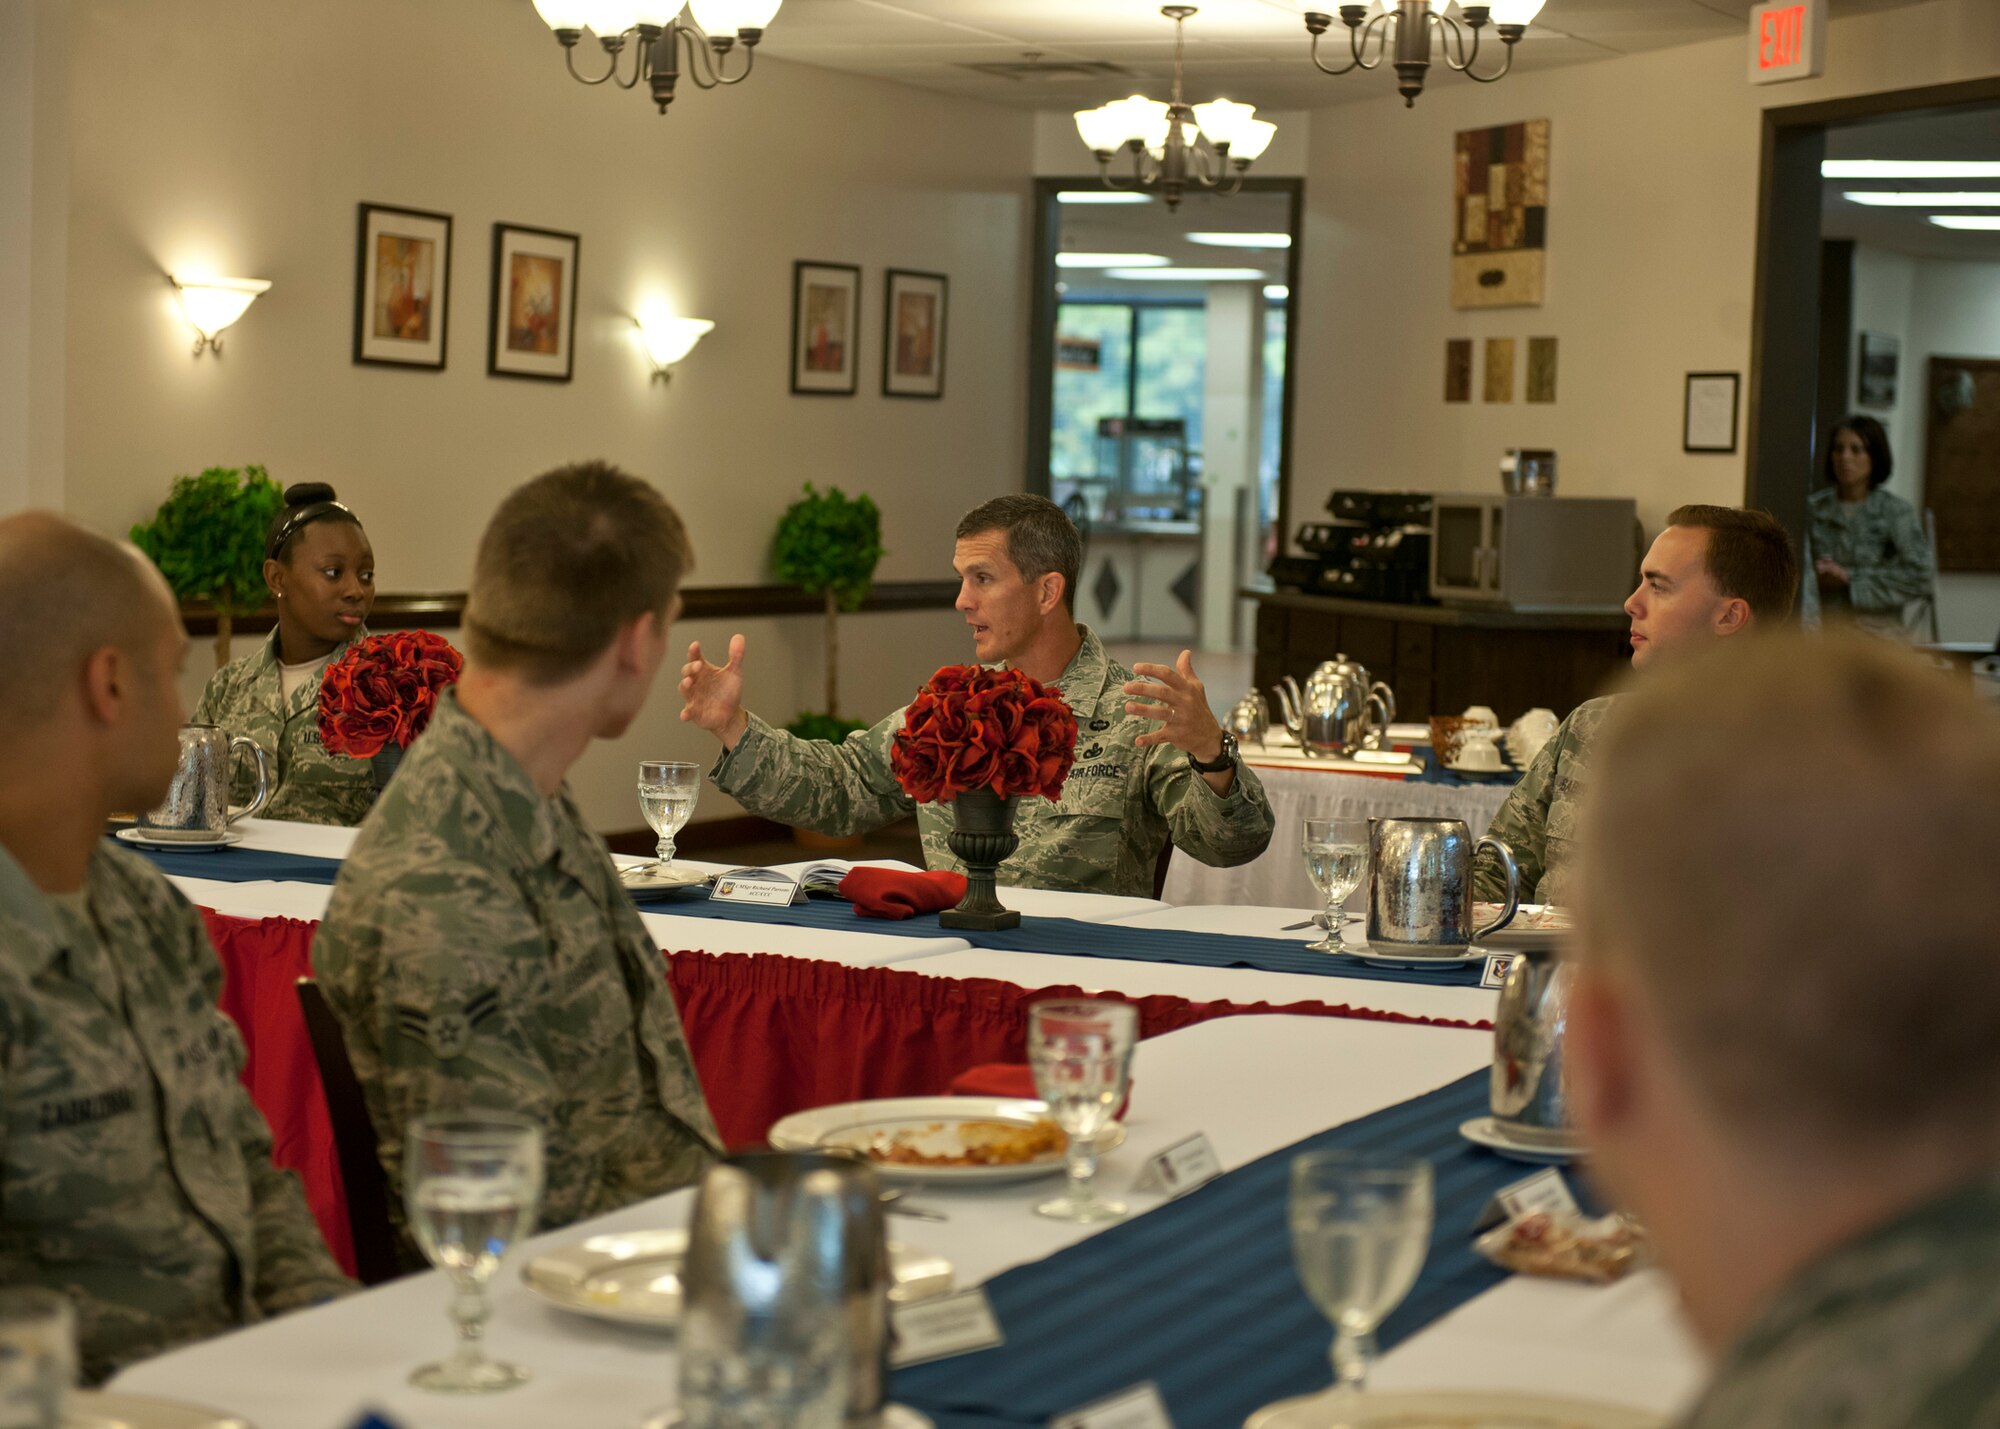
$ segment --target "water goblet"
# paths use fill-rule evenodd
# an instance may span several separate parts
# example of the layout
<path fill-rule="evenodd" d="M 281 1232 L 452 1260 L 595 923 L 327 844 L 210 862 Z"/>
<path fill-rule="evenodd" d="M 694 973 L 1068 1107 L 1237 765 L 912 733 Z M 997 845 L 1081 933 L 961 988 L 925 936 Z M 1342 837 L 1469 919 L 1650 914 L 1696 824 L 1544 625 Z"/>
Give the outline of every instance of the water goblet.
<path fill-rule="evenodd" d="M 1034 1207 L 1038 1215 L 1079 1224 L 1118 1219 L 1128 1214 L 1125 1204 L 1098 1199 L 1093 1187 L 1097 1158 L 1096 1138 L 1111 1123 L 1127 1092 L 1133 1048 L 1137 1038 L 1137 1012 L 1130 1004 L 1101 1000 L 1072 1000 L 1034 1004 L 1030 1009 L 1029 1056 L 1038 1094 L 1050 1106 L 1050 1114 L 1067 1136 L 1067 1189 L 1062 1196 Z"/>
<path fill-rule="evenodd" d="M 1333 1404 L 1353 1408 L 1353 1397 L 1363 1390 L 1375 1350 L 1375 1329 L 1411 1290 L 1427 1253 L 1433 1221 L 1433 1175 L 1427 1161 L 1381 1153 L 1331 1150 L 1304 1153 L 1292 1161 L 1289 1219 L 1296 1269 L 1309 1296 L 1336 1328 L 1331 1357 L 1334 1371 Z"/>
<path fill-rule="evenodd" d="M 690 818 L 698 799 L 702 778 L 701 766 L 692 763 L 668 761 L 645 761 L 639 765 L 638 791 L 643 815 L 658 837 L 655 863 L 639 867 L 653 875 L 663 875 L 671 869 L 675 854 L 675 836 Z"/>
<path fill-rule="evenodd" d="M 512 1388 L 530 1377 L 525 1368 L 485 1358 L 481 1341 L 491 1308 L 485 1290 L 509 1248 L 531 1228 L 543 1185 L 543 1139 L 540 1127 L 526 1118 L 503 1112 L 470 1111 L 422 1116 L 411 1122 L 404 1166 L 406 1207 L 412 1229 L 427 1259 L 450 1279 L 455 1291 L 450 1313 L 460 1338 L 452 1357 L 414 1370 L 409 1382 L 422 1390 L 453 1393 L 484 1393 Z"/>
<path fill-rule="evenodd" d="M 1336 952 L 1342 951 L 1342 932 L 1348 920 L 1344 905 L 1365 877 L 1369 853 L 1368 828 L 1366 819 L 1333 819 L 1305 818 L 1302 824 L 1302 846 L 1308 874 L 1326 902 L 1326 936 L 1321 941 L 1307 945 L 1311 951 Z"/>

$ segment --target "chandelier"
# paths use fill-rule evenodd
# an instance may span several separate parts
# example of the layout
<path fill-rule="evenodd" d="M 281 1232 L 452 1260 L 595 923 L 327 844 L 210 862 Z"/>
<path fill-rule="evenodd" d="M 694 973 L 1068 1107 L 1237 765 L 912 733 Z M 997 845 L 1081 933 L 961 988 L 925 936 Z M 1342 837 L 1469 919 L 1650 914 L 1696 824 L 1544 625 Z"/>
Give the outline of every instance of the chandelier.
<path fill-rule="evenodd" d="M 1310 10 L 1303 15 L 1311 40 L 1311 57 L 1316 67 L 1331 76 L 1378 68 L 1393 50 L 1399 90 L 1409 108 L 1422 91 L 1431 61 L 1431 27 L 1440 31 L 1440 54 L 1448 67 L 1484 84 L 1497 81 L 1510 72 L 1515 47 L 1546 0 L 1493 0 L 1489 3 L 1461 3 L 1457 20 L 1444 13 L 1451 0 L 1376 0 L 1339 6 L 1339 18 L 1349 29 L 1351 58 L 1346 65 L 1334 69 L 1319 58 L 1320 37 L 1332 27 L 1333 16 Z M 1492 22 L 1506 48 L 1504 63 L 1496 72 L 1483 75 L 1475 72 L 1482 32 Z M 1376 44 L 1373 59 L 1367 57 L 1371 39 Z"/>
<path fill-rule="evenodd" d="M 533 0 L 535 9 L 563 47 L 569 75 L 588 86 L 611 82 L 628 91 L 645 81 L 661 114 L 666 112 L 683 72 L 701 90 L 740 83 L 750 75 L 756 47 L 783 0 L 686 0 L 691 18 L 682 18 L 683 0 Z M 586 28 L 596 37 L 607 59 L 604 72 L 591 77 L 578 72 L 574 56 Z M 742 66 L 734 75 L 724 72 L 728 56 L 741 42 Z M 629 76 L 623 72 L 623 55 L 629 49 L 634 55 Z"/>
<path fill-rule="evenodd" d="M 1079 135 L 1096 157 L 1104 184 L 1111 189 L 1159 189 L 1169 209 L 1176 209 L 1184 192 L 1192 186 L 1225 196 L 1238 192 L 1245 169 L 1268 148 L 1277 126 L 1255 118 L 1255 106 L 1219 99 L 1192 107 L 1183 100 L 1183 23 L 1198 10 L 1189 5 L 1167 5 L 1160 12 L 1176 24 L 1171 101 L 1162 103 L 1136 95 L 1075 114 Z M 1128 150 L 1133 164 L 1129 179 L 1114 178 L 1110 167 L 1115 154 L 1120 149 Z"/>

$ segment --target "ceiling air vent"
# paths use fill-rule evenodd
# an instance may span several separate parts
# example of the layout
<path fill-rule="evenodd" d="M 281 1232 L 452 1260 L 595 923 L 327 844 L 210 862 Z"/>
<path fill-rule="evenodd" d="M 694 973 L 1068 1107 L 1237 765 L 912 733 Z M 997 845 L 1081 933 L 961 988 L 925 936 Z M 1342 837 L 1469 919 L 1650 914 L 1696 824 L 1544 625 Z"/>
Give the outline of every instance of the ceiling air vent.
<path fill-rule="evenodd" d="M 993 77 L 1028 83 L 1086 80 L 1125 75 L 1130 72 L 1110 62 L 1025 60 L 1017 62 L 991 62 L 966 64 L 958 66 Z"/>

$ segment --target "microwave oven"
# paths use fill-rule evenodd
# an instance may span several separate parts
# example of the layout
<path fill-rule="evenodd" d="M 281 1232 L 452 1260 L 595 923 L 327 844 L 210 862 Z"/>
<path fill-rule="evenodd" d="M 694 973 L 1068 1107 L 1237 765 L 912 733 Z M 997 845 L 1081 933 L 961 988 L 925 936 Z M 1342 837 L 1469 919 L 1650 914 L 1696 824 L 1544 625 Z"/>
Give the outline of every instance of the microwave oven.
<path fill-rule="evenodd" d="M 1634 499 L 1437 493 L 1432 498 L 1429 586 L 1431 597 L 1448 603 L 1496 606 L 1520 612 L 1617 611 L 1636 587 L 1640 536 Z"/>

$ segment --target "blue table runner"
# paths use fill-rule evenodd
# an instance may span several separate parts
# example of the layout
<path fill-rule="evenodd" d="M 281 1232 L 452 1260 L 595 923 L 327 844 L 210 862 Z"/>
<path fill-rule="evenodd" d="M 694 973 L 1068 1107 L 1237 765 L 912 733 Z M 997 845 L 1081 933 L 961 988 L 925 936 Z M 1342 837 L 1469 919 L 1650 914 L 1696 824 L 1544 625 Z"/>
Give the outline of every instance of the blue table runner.
<path fill-rule="evenodd" d="M 713 901 L 701 888 L 638 900 L 643 912 L 921 938 L 959 937 L 980 948 L 1216 967 L 1230 967 L 1435 986 L 1477 987 L 1482 966 L 1476 962 L 1437 968 L 1385 968 L 1308 950 L 1303 944 L 1286 939 L 1196 932 L 1024 915 L 1018 929 L 994 932 L 942 928 L 936 913 L 898 920 L 860 918 L 844 900 L 812 899 L 785 908 Z M 136 850 L 168 875 L 236 882 L 269 880 L 332 884 L 341 864 L 335 860 L 236 847 L 208 853 L 179 853 L 140 848 Z"/>
<path fill-rule="evenodd" d="M 1432 1244 L 1417 1283 L 1377 1335 L 1384 1351 L 1506 1278 L 1472 1249 L 1473 1222 L 1491 1195 L 1522 1176 L 1524 1169 L 1460 1139 L 1458 1124 L 1488 1111 L 1488 1072 L 1480 1071 L 1432 1092 L 1285 1147 L 1176 1200 L 1035 1263 L 1003 1273 L 985 1287 L 1007 1341 L 1001 1347 L 896 1372 L 891 1397 L 931 1415 L 941 1429 L 1024 1429 L 1149 1379 L 1157 1384 L 1178 1429 L 1236 1426 L 1265 1403 L 1329 1387 L 1332 1326 L 1307 1298 L 1293 1268 L 1287 1211 L 1291 1159 L 1306 1150 L 1337 1149 L 1388 1151 L 1430 1160 L 1436 1181 Z"/>

